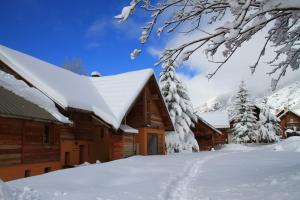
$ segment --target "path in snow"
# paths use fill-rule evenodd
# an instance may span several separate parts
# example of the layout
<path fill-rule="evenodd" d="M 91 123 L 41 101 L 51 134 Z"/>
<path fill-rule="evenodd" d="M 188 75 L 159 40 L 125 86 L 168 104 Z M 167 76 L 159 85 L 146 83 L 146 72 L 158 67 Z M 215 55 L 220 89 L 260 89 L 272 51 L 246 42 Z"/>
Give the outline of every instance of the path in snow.
<path fill-rule="evenodd" d="M 211 155 L 205 157 L 194 159 L 190 161 L 188 161 L 184 167 L 184 168 L 182 173 L 176 176 L 171 176 L 171 177 L 167 182 L 163 183 L 162 187 L 162 191 L 159 193 L 158 198 L 160 200 L 187 200 L 192 187 L 190 187 L 190 184 L 195 178 L 197 176 L 203 172 L 202 168 L 204 164 L 205 163 L 210 160 L 225 155 L 226 153 L 223 154 Z"/>

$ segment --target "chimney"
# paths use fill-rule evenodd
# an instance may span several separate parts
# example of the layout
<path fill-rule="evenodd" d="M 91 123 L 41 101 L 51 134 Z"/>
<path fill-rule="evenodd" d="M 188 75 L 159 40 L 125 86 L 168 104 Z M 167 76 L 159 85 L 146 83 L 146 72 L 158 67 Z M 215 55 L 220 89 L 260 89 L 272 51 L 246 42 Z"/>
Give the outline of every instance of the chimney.
<path fill-rule="evenodd" d="M 93 77 L 101 77 L 102 76 L 101 73 L 98 72 L 98 71 L 94 71 L 90 74 L 92 78 Z"/>

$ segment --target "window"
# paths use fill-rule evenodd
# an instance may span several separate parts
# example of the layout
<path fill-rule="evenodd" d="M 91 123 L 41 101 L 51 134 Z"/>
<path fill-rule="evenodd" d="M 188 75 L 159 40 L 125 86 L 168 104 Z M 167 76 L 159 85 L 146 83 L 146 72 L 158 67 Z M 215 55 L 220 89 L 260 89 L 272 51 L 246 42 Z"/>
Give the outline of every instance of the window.
<path fill-rule="evenodd" d="M 32 171 L 29 170 L 25 170 L 24 177 L 29 177 L 30 176 L 30 172 Z"/>
<path fill-rule="evenodd" d="M 51 172 L 51 167 L 46 167 L 44 170 L 45 173 Z"/>
<path fill-rule="evenodd" d="M 44 128 L 43 137 L 43 144 L 50 144 L 50 133 L 49 126 L 45 126 Z"/>

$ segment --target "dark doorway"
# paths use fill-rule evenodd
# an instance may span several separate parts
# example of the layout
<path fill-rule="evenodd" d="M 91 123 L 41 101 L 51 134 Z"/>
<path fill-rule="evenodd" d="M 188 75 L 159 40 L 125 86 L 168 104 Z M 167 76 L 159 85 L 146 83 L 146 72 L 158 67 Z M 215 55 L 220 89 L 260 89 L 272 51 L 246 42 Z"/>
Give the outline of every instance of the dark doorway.
<path fill-rule="evenodd" d="M 84 161 L 84 145 L 80 145 L 79 148 L 79 164 L 82 164 Z"/>
<path fill-rule="evenodd" d="M 66 166 L 69 166 L 70 164 L 70 152 L 65 152 L 65 162 L 64 162 Z"/>
<path fill-rule="evenodd" d="M 157 155 L 158 153 L 158 136 L 155 134 L 148 134 L 148 155 Z"/>
<path fill-rule="evenodd" d="M 29 177 L 31 173 L 31 171 L 29 170 L 25 170 L 24 177 Z"/>
<path fill-rule="evenodd" d="M 52 172 L 51 171 L 51 167 L 48 167 L 44 168 L 44 173 Z"/>

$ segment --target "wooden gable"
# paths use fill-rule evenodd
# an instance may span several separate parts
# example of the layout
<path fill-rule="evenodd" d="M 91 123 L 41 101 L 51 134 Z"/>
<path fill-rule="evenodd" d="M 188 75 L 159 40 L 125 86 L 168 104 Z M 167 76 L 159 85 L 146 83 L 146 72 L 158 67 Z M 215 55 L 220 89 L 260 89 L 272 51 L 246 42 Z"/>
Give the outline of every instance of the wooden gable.
<path fill-rule="evenodd" d="M 145 127 L 154 128 L 159 128 L 171 131 L 174 129 L 171 120 L 166 106 L 158 85 L 156 81 L 154 76 L 152 76 L 147 83 L 135 101 L 132 105 L 131 108 L 124 119 L 123 122 L 135 128 L 141 128 Z"/>

